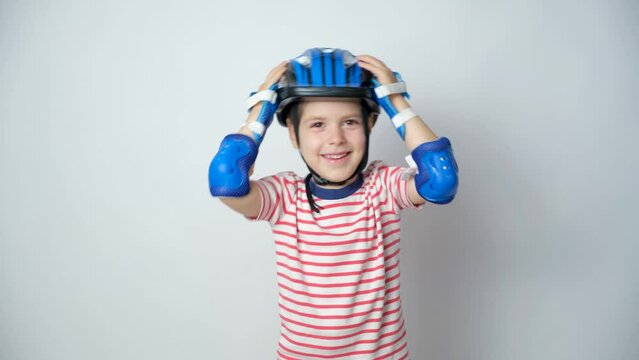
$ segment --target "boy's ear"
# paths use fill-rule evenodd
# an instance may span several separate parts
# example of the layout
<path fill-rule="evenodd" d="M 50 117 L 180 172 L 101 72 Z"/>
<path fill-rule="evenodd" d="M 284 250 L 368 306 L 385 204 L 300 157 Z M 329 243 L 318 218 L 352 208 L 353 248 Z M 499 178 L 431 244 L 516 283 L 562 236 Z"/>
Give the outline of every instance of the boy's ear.
<path fill-rule="evenodd" d="M 375 115 L 371 114 L 370 113 L 368 120 L 368 125 L 369 133 L 372 132 L 375 122 Z"/>
<path fill-rule="evenodd" d="M 295 134 L 294 128 L 290 119 L 287 119 L 287 125 L 289 136 L 289 138 L 294 149 L 298 149 L 299 147 Z"/>

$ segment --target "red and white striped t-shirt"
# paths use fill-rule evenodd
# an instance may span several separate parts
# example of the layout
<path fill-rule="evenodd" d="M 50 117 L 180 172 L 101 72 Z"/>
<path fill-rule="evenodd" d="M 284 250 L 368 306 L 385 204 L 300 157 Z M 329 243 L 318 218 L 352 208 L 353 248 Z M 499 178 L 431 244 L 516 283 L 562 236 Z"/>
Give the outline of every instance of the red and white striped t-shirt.
<path fill-rule="evenodd" d="M 373 161 L 357 181 L 347 188 L 336 190 L 319 189 L 313 185 L 314 201 L 322 208 L 319 214 L 311 211 L 307 198 L 304 180 L 293 172 L 284 172 L 255 181 L 262 194 L 262 207 L 257 217 L 250 220 L 264 220 L 270 223 L 275 239 L 281 329 L 277 352 L 277 359 L 409 359 L 404 319 L 401 308 L 399 256 L 400 248 L 400 210 L 407 208 L 422 208 L 414 206 L 408 196 L 407 179 L 412 169 L 386 165 L 380 161 Z"/>

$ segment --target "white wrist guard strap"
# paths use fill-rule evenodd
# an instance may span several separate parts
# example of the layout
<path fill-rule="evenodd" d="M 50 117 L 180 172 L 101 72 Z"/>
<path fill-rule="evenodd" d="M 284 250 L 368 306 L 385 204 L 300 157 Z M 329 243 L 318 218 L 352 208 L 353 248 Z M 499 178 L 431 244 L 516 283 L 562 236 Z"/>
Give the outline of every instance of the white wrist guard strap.
<path fill-rule="evenodd" d="M 266 89 L 268 90 L 263 90 L 256 93 L 249 97 L 246 101 L 247 106 L 249 110 L 259 102 L 262 101 L 267 101 L 271 103 L 276 103 L 277 94 L 274 90 Z"/>
<path fill-rule="evenodd" d="M 418 165 L 416 163 L 410 154 L 405 156 L 405 160 L 408 164 L 410 168 L 415 169 L 417 170 L 416 172 L 418 173 Z"/>
<path fill-rule="evenodd" d="M 253 121 L 249 123 L 244 123 L 242 126 L 246 127 L 255 134 L 260 134 L 258 135 L 263 136 L 266 129 L 266 127 L 261 123 L 257 121 Z"/>
<path fill-rule="evenodd" d="M 391 119 L 396 129 L 403 125 L 405 122 L 418 115 L 410 108 L 406 108 L 398 113 Z"/>
<path fill-rule="evenodd" d="M 392 84 L 381 85 L 375 88 L 375 93 L 378 98 L 382 98 L 392 94 L 405 93 L 406 91 L 406 87 L 405 82 L 401 81 L 402 82 L 390 83 Z"/>

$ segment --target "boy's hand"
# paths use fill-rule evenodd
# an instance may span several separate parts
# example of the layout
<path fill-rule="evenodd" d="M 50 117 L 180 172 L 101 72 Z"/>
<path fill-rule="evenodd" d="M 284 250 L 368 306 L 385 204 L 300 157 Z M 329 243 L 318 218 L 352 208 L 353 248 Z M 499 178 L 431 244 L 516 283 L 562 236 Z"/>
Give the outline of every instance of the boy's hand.
<path fill-rule="evenodd" d="M 358 59 L 358 65 L 363 68 L 370 71 L 381 85 L 385 85 L 399 82 L 391 69 L 384 63 L 380 60 L 370 55 L 360 55 L 355 57 Z M 390 101 L 398 112 L 410 107 L 410 106 L 402 94 L 393 94 L 389 96 Z"/>
<path fill-rule="evenodd" d="M 277 108 L 279 101 L 274 93 L 277 83 L 287 69 L 288 60 L 283 61 L 270 71 L 265 80 L 260 86 L 257 92 L 253 93 L 251 97 L 247 100 L 249 109 L 249 114 L 244 124 L 238 132 L 252 137 L 259 146 L 263 138 L 267 128 L 271 125 L 274 113 Z M 266 90 L 270 90 L 264 93 L 260 93 Z"/>
<path fill-rule="evenodd" d="M 289 60 L 284 60 L 271 70 L 268 74 L 264 82 L 259 86 L 258 91 L 262 91 L 267 89 L 279 81 L 282 76 L 286 70 L 287 66 Z M 247 122 L 254 121 L 257 117 L 260 112 L 262 107 L 262 103 L 260 102 L 255 105 L 251 110 L 251 113 Z"/>
<path fill-rule="evenodd" d="M 274 84 L 278 82 L 286 70 L 289 60 L 284 60 L 269 72 L 264 83 L 259 86 L 259 91 L 267 89 Z"/>
<path fill-rule="evenodd" d="M 372 56 L 368 55 L 360 55 L 355 57 L 358 59 L 358 65 L 363 68 L 370 71 L 377 79 L 382 85 L 398 82 L 392 70 L 385 65 L 382 61 Z"/>

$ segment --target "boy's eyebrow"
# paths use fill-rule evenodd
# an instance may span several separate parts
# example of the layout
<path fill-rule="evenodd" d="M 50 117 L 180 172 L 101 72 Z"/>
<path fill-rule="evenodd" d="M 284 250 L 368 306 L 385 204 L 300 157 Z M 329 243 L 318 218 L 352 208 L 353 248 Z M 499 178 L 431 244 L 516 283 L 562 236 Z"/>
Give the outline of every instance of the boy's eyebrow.
<path fill-rule="evenodd" d="M 313 115 L 303 120 L 304 122 L 312 120 L 326 120 L 326 117 L 319 115 Z M 362 117 L 360 113 L 352 113 L 354 114 L 343 115 L 341 119 L 356 117 L 356 118 L 360 118 Z"/>

